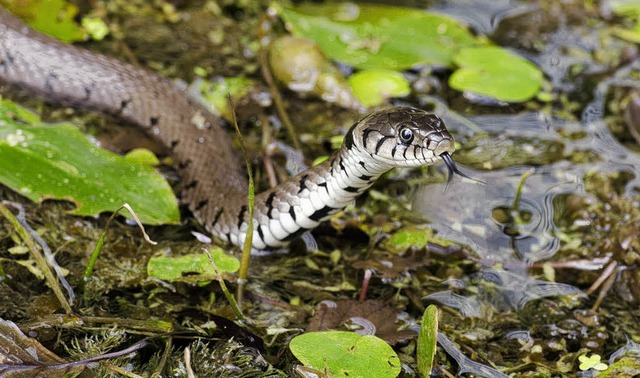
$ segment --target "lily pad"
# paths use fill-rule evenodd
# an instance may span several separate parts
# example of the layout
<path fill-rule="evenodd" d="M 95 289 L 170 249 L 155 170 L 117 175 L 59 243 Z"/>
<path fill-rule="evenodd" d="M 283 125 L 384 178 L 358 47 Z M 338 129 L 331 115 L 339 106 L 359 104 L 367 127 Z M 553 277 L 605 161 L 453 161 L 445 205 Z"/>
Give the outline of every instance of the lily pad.
<path fill-rule="evenodd" d="M 210 280 L 217 278 L 215 271 L 206 253 L 193 254 L 176 257 L 166 257 L 164 256 L 152 257 L 147 264 L 147 276 L 159 279 L 172 282 L 178 281 L 195 283 Z M 217 268 L 221 272 L 233 273 L 239 270 L 240 263 L 238 259 L 232 256 L 225 254 L 222 249 L 217 248 L 210 251 L 213 260 Z"/>
<path fill-rule="evenodd" d="M 143 223 L 152 224 L 178 223 L 179 219 L 178 205 L 174 194 L 164 178 L 152 168 L 95 146 L 73 125 L 63 123 L 54 125 L 42 124 L 38 116 L 7 100 L 0 100 L 0 182 L 34 201 L 49 199 L 64 199 L 72 202 L 77 206 L 70 213 L 81 215 L 97 215 L 103 212 L 113 212 L 126 202 L 133 208 Z"/>
<path fill-rule="evenodd" d="M 499 47 L 476 47 L 462 49 L 456 54 L 454 61 L 460 67 L 449 79 L 449 85 L 453 88 L 460 91 L 466 91 L 508 102 L 522 102 L 533 98 L 541 89 L 543 77 L 542 72 L 532 63 Z"/>
<path fill-rule="evenodd" d="M 400 73 L 396 71 L 380 69 L 371 69 L 358 72 L 349 77 L 349 83 L 354 94 L 363 105 L 368 106 L 376 106 L 381 104 L 387 99 L 391 97 L 400 97 L 407 96 L 411 92 L 408 80 Z"/>
<path fill-rule="evenodd" d="M 311 332 L 300 335 L 292 339 L 289 346 L 292 352 L 304 365 L 320 371 L 327 371 L 329 376 L 357 378 L 373 377 L 386 378 L 396 377 L 401 369 L 399 358 L 392 348 L 383 340 L 375 336 L 370 335 L 362 336 L 353 332 L 327 331 L 325 332 Z"/>
<path fill-rule="evenodd" d="M 461 48 L 482 45 L 484 41 L 473 36 L 464 26 L 454 19 L 444 15 L 431 13 L 417 9 L 380 5 L 347 3 L 307 4 L 294 8 L 285 7 L 277 3 L 272 4 L 284 20 L 288 28 L 294 35 L 304 37 L 315 41 L 329 58 L 339 61 L 360 69 L 375 68 L 402 70 L 418 65 L 427 65 L 449 67 L 452 63 L 454 54 Z"/>

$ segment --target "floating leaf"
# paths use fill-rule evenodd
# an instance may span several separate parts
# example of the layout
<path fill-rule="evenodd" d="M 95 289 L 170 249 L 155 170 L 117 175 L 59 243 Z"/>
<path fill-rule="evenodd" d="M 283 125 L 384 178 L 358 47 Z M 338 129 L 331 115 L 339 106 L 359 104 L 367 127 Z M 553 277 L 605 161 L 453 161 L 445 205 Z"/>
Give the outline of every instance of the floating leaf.
<path fill-rule="evenodd" d="M 421 329 L 417 342 L 417 358 L 418 370 L 422 376 L 429 377 L 431 372 L 437 344 L 438 322 L 438 311 L 437 307 L 433 305 L 429 305 L 422 316 Z"/>
<path fill-rule="evenodd" d="M 147 274 L 151 277 L 172 282 L 176 281 L 189 282 L 193 283 L 203 281 L 212 280 L 217 278 L 215 271 L 206 253 L 200 253 L 174 257 L 166 257 L 164 256 L 152 257 L 147 264 Z M 234 273 L 239 270 L 240 263 L 238 259 L 232 256 L 225 254 L 222 249 L 217 248 L 210 251 L 213 260 L 218 270 L 222 272 Z"/>
<path fill-rule="evenodd" d="M 362 336 L 353 332 L 327 331 L 325 332 L 311 332 L 300 335 L 292 339 L 289 346 L 292 352 L 304 365 L 320 371 L 327 371 L 330 376 L 355 378 L 362 377 L 392 378 L 397 376 L 400 372 L 400 361 L 396 353 L 386 342 L 375 336 Z"/>
<path fill-rule="evenodd" d="M 285 7 L 277 3 L 272 5 L 286 22 L 287 26 L 292 33 L 315 41 L 329 58 L 363 69 L 370 68 L 379 68 L 401 70 L 422 64 L 449 67 L 452 63 L 453 56 L 460 48 L 480 45 L 484 43 L 469 33 L 467 28 L 448 16 L 426 12 L 418 9 L 378 5 L 354 4 L 350 3 L 314 4 L 307 4 L 294 8 Z"/>
<path fill-rule="evenodd" d="M 131 161 L 123 157 L 95 146 L 75 127 L 69 124 L 46 125 L 41 123 L 36 115 L 7 100 L 1 100 L 0 108 L 0 182 L 34 201 L 49 199 L 64 199 L 73 202 L 77 207 L 70 212 L 79 215 L 95 215 L 107 211 L 114 211 L 125 203 L 129 203 L 135 210 L 142 222 L 149 224 L 177 223 L 179 219 L 177 202 L 171 189 L 162 176 L 149 166 Z"/>
<path fill-rule="evenodd" d="M 478 47 L 461 49 L 454 59 L 455 63 L 460 67 L 449 79 L 450 87 L 460 91 L 469 91 L 480 95 L 487 96 L 503 101 L 512 102 L 522 102 L 530 99 L 536 95 L 540 90 L 543 78 L 542 72 L 532 63 L 499 47 Z"/>
<path fill-rule="evenodd" d="M 381 104 L 387 99 L 391 97 L 401 97 L 406 96 L 411 93 L 409 82 L 400 72 L 382 69 L 371 69 L 358 72 L 349 77 L 349 83 L 354 94 L 363 105 L 368 106 L 376 106 Z"/>

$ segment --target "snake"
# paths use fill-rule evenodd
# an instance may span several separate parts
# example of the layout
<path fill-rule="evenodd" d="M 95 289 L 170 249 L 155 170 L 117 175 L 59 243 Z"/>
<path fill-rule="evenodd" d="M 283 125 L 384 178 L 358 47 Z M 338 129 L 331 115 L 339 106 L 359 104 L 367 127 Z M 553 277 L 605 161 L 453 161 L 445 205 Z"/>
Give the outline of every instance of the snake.
<path fill-rule="evenodd" d="M 198 222 L 218 240 L 240 246 L 244 243 L 249 228 L 248 187 L 246 175 L 240 162 L 240 155 L 233 147 L 231 137 L 224 127 L 224 122 L 178 88 L 169 80 L 154 72 L 110 57 L 58 41 L 27 26 L 18 18 L 0 7 L 0 82 L 12 88 L 19 88 L 56 104 L 99 112 L 139 127 L 167 148 L 174 159 L 183 184 L 181 198 Z M 257 251 L 281 248 L 303 233 L 314 228 L 347 205 L 374 184 L 381 175 L 396 167 L 421 167 L 444 161 L 449 170 L 449 177 L 459 172 L 451 156 L 455 149 L 454 140 L 441 118 L 427 111 L 407 106 L 396 106 L 372 112 L 353 124 L 344 137 L 341 147 L 324 162 L 287 179 L 276 186 L 256 194 L 253 211 L 252 247 Z"/>

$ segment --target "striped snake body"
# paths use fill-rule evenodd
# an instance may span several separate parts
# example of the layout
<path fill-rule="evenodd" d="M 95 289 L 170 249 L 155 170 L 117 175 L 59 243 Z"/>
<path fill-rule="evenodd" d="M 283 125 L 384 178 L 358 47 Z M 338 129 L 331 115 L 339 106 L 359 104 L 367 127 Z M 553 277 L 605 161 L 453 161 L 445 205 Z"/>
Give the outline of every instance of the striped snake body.
<path fill-rule="evenodd" d="M 115 59 L 62 43 L 29 28 L 18 19 L 0 8 L 0 82 L 30 91 L 51 101 L 70 106 L 98 111 L 139 126 L 170 149 L 184 183 L 182 197 L 198 221 L 216 237 L 237 245 L 243 244 L 248 229 L 247 184 L 229 136 L 220 126 L 220 120 L 176 88 L 167 80 L 154 73 Z M 271 189 L 255 195 L 253 247 L 258 250 L 281 247 L 301 233 L 314 227 L 347 204 L 372 185 L 379 176 L 395 167 L 418 167 L 444 160 L 451 171 L 457 171 L 450 155 L 454 150 L 453 139 L 439 117 L 421 110 L 407 107 L 396 107 L 372 113 L 356 123 L 348 132 L 341 148 L 325 162 L 295 176 Z"/>

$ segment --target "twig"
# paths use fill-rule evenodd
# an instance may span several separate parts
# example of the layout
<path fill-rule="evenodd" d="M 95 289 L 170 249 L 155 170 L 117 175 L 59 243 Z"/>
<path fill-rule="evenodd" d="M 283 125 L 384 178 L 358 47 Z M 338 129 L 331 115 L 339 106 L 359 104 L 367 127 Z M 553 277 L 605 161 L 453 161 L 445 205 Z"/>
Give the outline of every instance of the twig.
<path fill-rule="evenodd" d="M 274 80 L 268 63 L 267 52 L 269 41 L 265 38 L 266 34 L 265 30 L 270 29 L 265 26 L 269 21 L 268 16 L 265 16 L 260 24 L 258 32 L 258 38 L 262 42 L 258 56 L 261 68 L 261 72 L 273 98 L 276 109 L 284 125 L 291 143 L 298 150 L 302 150 L 296 134 L 295 129 L 285 109 L 284 104 Z"/>
<path fill-rule="evenodd" d="M 247 157 L 246 151 L 242 136 L 236 118 L 235 107 L 229 93 L 228 101 L 230 106 L 232 117 L 232 121 L 238 137 L 242 154 L 244 158 L 247 170 L 249 186 L 248 187 L 248 200 L 249 204 L 248 209 L 248 226 L 242 251 L 240 270 L 238 275 L 237 300 L 238 304 L 241 304 L 243 291 L 247 281 L 249 267 L 251 254 L 253 233 L 253 220 L 255 200 L 255 190 L 252 172 L 250 163 Z"/>
<path fill-rule="evenodd" d="M 202 248 L 207 255 L 210 262 L 216 274 L 217 281 L 221 287 L 222 291 L 237 317 L 243 320 L 247 320 L 246 319 L 240 308 L 239 309 L 238 304 L 231 294 L 226 285 L 217 266 L 214 261 L 210 253 L 207 248 Z"/>

